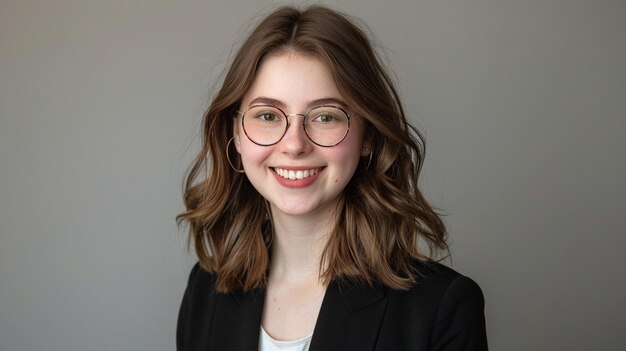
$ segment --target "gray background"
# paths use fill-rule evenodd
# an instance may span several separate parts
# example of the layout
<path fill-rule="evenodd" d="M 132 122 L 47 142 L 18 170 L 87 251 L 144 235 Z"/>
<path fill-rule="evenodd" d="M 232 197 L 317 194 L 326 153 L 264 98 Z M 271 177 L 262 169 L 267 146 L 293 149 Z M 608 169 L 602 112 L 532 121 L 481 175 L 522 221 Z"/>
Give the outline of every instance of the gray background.
<path fill-rule="evenodd" d="M 197 132 L 210 92 L 230 56 L 233 45 L 244 36 L 250 19 L 274 7 L 269 3 L 234 1 L 46 1 L 0 0 L 0 350 L 173 350 L 177 311 L 193 256 L 185 252 L 185 231 L 177 229 L 173 217 L 182 210 L 181 185 L 183 174 L 198 146 Z M 475 279 L 484 288 L 491 350 L 623 350 L 626 343 L 625 211 L 626 205 L 626 5 L 624 1 L 378 1 L 345 0 L 331 3 L 366 22 L 382 44 L 413 122 L 427 134 L 428 150 L 422 183 L 428 199 L 446 211 L 453 256 L 452 266 Z"/>

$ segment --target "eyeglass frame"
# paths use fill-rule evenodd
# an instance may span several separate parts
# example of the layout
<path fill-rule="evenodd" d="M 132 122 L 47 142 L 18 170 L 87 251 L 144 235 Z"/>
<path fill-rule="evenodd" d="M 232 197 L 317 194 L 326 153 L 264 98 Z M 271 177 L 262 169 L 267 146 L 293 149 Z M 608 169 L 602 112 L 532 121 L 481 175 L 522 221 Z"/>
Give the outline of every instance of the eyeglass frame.
<path fill-rule="evenodd" d="M 302 116 L 303 118 L 301 125 L 308 139 L 314 144 L 321 147 L 333 147 L 344 141 L 350 130 L 350 114 L 342 107 L 330 104 L 325 104 L 312 107 L 306 112 L 304 114 L 298 113 L 287 114 L 280 108 L 274 105 L 268 104 L 253 104 L 255 105 L 248 106 L 244 112 L 237 111 L 241 116 L 241 126 L 247 138 L 253 143 L 260 146 L 272 146 L 278 144 L 285 136 L 290 126 L 290 121 L 289 117 L 294 116 Z M 308 133 L 305 124 L 306 119 L 309 113 L 313 110 L 325 107 L 331 107 L 339 110 L 347 117 L 347 127 L 345 132 L 339 141 L 331 145 L 323 145 L 314 141 Z M 246 113 L 250 111 L 250 109 L 257 107 L 261 107 L 263 106 L 270 107 L 278 110 L 285 116 L 286 124 L 284 131 L 280 138 L 275 143 L 265 144 L 259 143 L 253 140 L 248 134 L 245 127 L 244 120 Z"/>

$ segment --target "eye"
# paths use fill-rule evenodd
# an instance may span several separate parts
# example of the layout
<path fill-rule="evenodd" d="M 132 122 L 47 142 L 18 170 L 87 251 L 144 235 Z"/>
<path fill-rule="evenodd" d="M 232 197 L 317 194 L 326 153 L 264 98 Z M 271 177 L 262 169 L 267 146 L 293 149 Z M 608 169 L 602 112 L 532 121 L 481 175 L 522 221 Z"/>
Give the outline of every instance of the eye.
<path fill-rule="evenodd" d="M 340 110 L 336 108 L 332 107 L 322 107 L 313 110 L 309 119 L 312 123 L 320 125 L 331 125 L 344 124 L 347 120 L 347 116 Z"/>
<path fill-rule="evenodd" d="M 283 118 L 282 114 L 277 110 L 263 106 L 258 107 L 253 107 L 250 111 L 250 115 L 253 116 L 253 120 L 260 123 L 270 123 L 281 122 Z"/>
<path fill-rule="evenodd" d="M 328 113 L 322 113 L 324 114 L 317 115 L 314 120 L 316 122 L 327 123 L 331 123 L 338 120 L 338 119 L 335 115 Z"/>
<path fill-rule="evenodd" d="M 280 118 L 274 113 L 268 112 L 264 112 L 258 115 L 257 114 L 257 118 L 261 120 L 267 122 L 271 122 L 276 121 Z"/>

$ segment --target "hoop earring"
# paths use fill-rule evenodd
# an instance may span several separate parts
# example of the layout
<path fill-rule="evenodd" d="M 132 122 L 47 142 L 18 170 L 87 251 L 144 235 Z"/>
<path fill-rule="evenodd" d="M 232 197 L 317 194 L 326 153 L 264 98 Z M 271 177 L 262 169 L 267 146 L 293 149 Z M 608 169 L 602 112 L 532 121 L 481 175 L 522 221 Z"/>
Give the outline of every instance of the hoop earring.
<path fill-rule="evenodd" d="M 245 169 L 238 170 L 233 164 L 230 158 L 229 154 L 229 150 L 231 143 L 234 139 L 234 137 L 231 137 L 228 142 L 227 145 L 226 154 L 228 162 L 232 169 L 236 172 L 241 173 L 245 173 Z"/>

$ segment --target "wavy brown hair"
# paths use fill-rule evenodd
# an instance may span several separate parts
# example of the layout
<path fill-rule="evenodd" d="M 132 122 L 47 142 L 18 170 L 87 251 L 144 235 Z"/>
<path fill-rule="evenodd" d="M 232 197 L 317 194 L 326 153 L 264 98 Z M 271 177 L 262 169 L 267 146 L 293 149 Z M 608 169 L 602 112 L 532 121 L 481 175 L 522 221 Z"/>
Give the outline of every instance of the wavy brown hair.
<path fill-rule="evenodd" d="M 377 282 L 394 289 L 407 289 L 416 279 L 410 262 L 416 259 L 426 261 L 442 251 L 447 251 L 445 226 L 439 216 L 423 197 L 418 187 L 418 176 L 423 163 L 425 146 L 423 136 L 408 123 L 396 90 L 382 63 L 363 30 L 345 15 L 322 6 L 314 6 L 301 10 L 287 6 L 279 8 L 263 19 L 242 44 L 235 56 L 221 87 L 204 116 L 201 150 L 189 169 L 184 185 L 184 200 L 187 210 L 176 217 L 179 224 L 189 223 L 189 243 L 193 242 L 200 264 L 217 275 L 217 291 L 224 292 L 253 289 L 264 285 L 270 260 L 269 253 L 273 232 L 266 201 L 253 187 L 244 174 L 233 171 L 227 157 L 238 160 L 236 151 L 228 149 L 228 142 L 233 134 L 233 121 L 243 97 L 251 85 L 262 60 L 268 55 L 290 51 L 319 59 L 329 68 L 335 83 L 348 104 L 366 123 L 365 137 L 371 144 L 374 156 L 370 159 L 364 157 L 340 198 L 333 231 L 322 254 L 320 275 L 325 282 L 344 277 L 370 284 Z"/>

